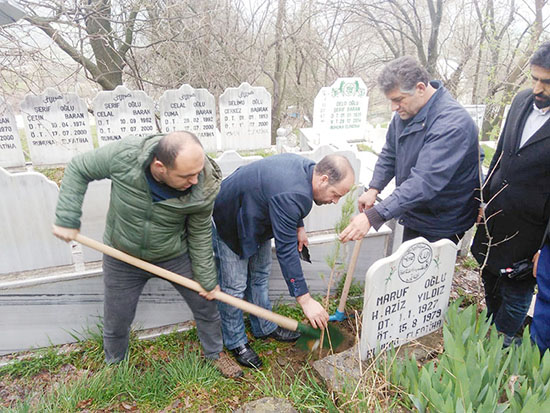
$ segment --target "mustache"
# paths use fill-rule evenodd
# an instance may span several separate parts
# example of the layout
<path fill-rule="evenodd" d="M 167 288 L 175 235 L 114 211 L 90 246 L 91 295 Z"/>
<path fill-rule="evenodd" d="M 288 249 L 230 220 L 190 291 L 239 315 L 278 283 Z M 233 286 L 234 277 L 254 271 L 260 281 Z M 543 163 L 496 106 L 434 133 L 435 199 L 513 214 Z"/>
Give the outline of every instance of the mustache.
<path fill-rule="evenodd" d="M 540 92 L 533 95 L 536 97 L 537 97 L 545 99 L 550 100 L 550 96 L 548 95 L 546 95 L 542 92 Z"/>

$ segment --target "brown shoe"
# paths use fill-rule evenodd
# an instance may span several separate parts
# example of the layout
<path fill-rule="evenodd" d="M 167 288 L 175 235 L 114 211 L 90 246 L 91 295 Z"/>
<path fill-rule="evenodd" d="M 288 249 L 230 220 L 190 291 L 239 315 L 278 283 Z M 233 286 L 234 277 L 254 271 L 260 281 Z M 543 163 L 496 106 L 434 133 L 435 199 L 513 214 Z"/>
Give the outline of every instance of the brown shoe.
<path fill-rule="evenodd" d="M 229 378 L 238 378 L 243 376 L 243 371 L 239 365 L 230 357 L 223 351 L 219 354 L 219 358 L 213 361 L 214 364 L 224 377 Z"/>

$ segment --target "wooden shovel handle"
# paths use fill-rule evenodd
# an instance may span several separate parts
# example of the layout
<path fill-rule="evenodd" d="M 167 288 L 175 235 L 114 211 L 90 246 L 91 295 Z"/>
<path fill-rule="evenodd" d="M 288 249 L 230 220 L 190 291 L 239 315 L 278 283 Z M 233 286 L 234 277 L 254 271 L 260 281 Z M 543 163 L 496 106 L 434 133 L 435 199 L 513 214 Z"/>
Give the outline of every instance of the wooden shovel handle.
<path fill-rule="evenodd" d="M 355 243 L 352 255 L 348 269 L 346 275 L 346 277 L 341 296 L 340 302 L 338 307 L 338 311 L 342 313 L 344 312 L 351 283 L 353 278 L 354 273 L 363 238 L 362 238 L 355 242 Z"/>
<path fill-rule="evenodd" d="M 81 244 L 151 273 L 165 279 L 197 292 L 207 292 L 198 282 L 162 268 L 94 240 L 78 233 L 75 240 Z M 273 322 L 286 329 L 294 331 L 298 330 L 298 322 L 290 318 L 278 314 L 238 298 L 232 296 L 221 291 L 216 291 L 214 294 L 215 299 L 240 309 L 256 316 Z"/>

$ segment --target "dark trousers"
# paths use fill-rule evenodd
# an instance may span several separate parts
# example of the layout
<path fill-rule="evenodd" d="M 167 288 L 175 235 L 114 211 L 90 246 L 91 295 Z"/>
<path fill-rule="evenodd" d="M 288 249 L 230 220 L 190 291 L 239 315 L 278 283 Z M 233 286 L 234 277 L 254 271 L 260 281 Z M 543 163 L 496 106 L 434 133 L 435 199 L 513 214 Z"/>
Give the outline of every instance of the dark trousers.
<path fill-rule="evenodd" d="M 482 276 L 485 292 L 485 298 L 487 309 L 487 317 L 492 316 L 492 321 L 495 325 L 498 331 L 506 335 L 504 344 L 509 345 L 515 335 L 522 326 L 527 314 L 534 292 L 534 278 L 520 281 L 511 280 L 506 277 L 494 273 L 487 268 L 482 271 Z"/>
<path fill-rule="evenodd" d="M 105 359 L 107 363 L 115 363 L 124 359 L 127 351 L 131 324 L 134 319 L 139 297 L 147 281 L 155 276 L 150 273 L 111 257 L 104 255 L 103 260 L 104 286 L 104 343 Z M 171 283 L 184 299 L 192 311 L 196 323 L 198 335 L 206 358 L 217 359 L 223 347 L 220 318 L 216 301 L 208 301 L 195 292 L 177 284 Z M 192 278 L 191 263 L 187 253 L 176 258 L 167 261 L 154 263 L 158 266 L 188 278 Z"/>
<path fill-rule="evenodd" d="M 448 239 L 452 241 L 457 244 L 463 236 L 464 232 L 449 235 L 441 236 L 437 236 L 425 234 L 407 227 L 404 227 L 403 236 L 403 242 L 419 237 L 424 237 L 427 241 L 431 242 L 435 242 L 441 239 Z"/>
<path fill-rule="evenodd" d="M 542 353 L 550 348 L 550 241 L 547 241 L 541 251 L 538 263 L 537 274 L 538 293 L 537 294 L 532 324 L 531 325 L 531 337 L 538 346 Z"/>

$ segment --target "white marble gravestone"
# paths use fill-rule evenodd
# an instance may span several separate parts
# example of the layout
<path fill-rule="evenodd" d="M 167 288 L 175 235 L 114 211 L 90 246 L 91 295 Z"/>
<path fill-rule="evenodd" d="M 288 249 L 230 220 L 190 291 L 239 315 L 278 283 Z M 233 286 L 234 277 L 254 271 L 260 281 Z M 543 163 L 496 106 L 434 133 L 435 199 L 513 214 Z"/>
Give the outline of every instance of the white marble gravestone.
<path fill-rule="evenodd" d="M 226 89 L 219 99 L 220 120 L 222 140 L 222 150 L 230 149 L 237 150 L 250 150 L 270 147 L 271 143 L 271 96 L 264 87 L 253 87 L 244 81 L 238 88 L 230 88 Z"/>
<path fill-rule="evenodd" d="M 7 103 L 0 98 L 0 167 L 19 167 L 25 165 L 25 161 L 19 135 L 18 129 L 15 118 L 11 109 Z"/>
<path fill-rule="evenodd" d="M 471 104 L 473 105 L 463 105 L 463 106 L 470 115 L 476 124 L 478 128 L 479 131 L 481 131 L 483 123 L 484 116 L 486 108 L 486 105 L 475 105 Z"/>
<path fill-rule="evenodd" d="M 97 94 L 92 103 L 96 124 L 99 147 L 104 145 L 130 135 L 137 136 L 145 136 L 154 134 L 158 132 L 155 120 L 155 105 L 152 99 L 143 91 L 132 91 L 123 86 L 118 85 L 113 91 L 102 91 Z"/>
<path fill-rule="evenodd" d="M 367 124 L 366 124 L 369 99 L 367 93 L 367 87 L 361 78 L 357 77 L 351 78 L 339 78 L 334 82 L 332 86 L 322 88 L 314 101 L 314 111 L 313 128 L 319 135 L 319 144 L 328 144 L 338 142 L 336 141 L 344 142 L 363 139 Z"/>
<path fill-rule="evenodd" d="M 93 145 L 86 104 L 80 97 L 73 93 L 62 94 L 55 89 L 47 88 L 42 95 L 27 95 L 21 105 L 21 111 L 24 121 L 27 141 L 33 165 L 47 165 L 68 163 L 75 154 L 93 149 Z"/>
<path fill-rule="evenodd" d="M 398 346 L 428 334 L 442 327 L 445 313 L 447 308 L 458 247 L 451 241 L 446 239 L 431 243 L 422 238 L 416 238 L 402 244 L 396 252 L 390 256 L 379 260 L 370 267 L 366 275 L 361 341 L 361 356 L 363 360 L 374 355 L 378 348 L 385 349 L 391 346 Z"/>
<path fill-rule="evenodd" d="M 216 107 L 214 95 L 202 88 L 195 89 L 186 83 L 176 90 L 166 90 L 159 100 L 161 130 L 165 133 L 183 130 L 193 132 L 199 139 L 207 152 L 217 151 Z"/>
<path fill-rule="evenodd" d="M 34 172 L 11 174 L 0 167 L 0 219 L 2 223 L 0 227 L 0 280 L 3 274 L 71 264 L 72 260 L 71 247 L 66 243 L 54 237 L 52 231 L 58 194 L 57 185 L 41 174 Z"/>
<path fill-rule="evenodd" d="M 214 159 L 220 168 L 221 169 L 223 178 L 225 178 L 231 174 L 237 169 L 241 166 L 246 165 L 252 162 L 257 161 L 262 159 L 262 157 L 258 155 L 252 156 L 242 156 L 235 151 L 231 150 L 229 151 L 224 151 L 220 157 Z"/>

